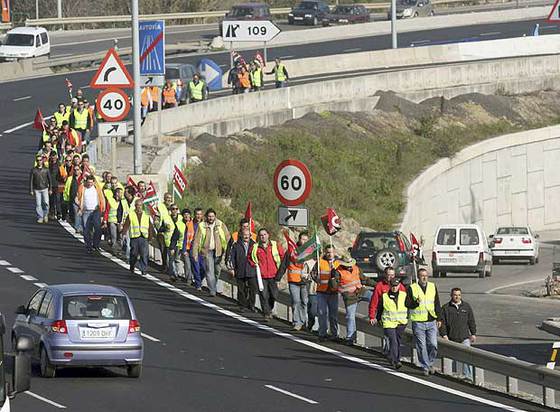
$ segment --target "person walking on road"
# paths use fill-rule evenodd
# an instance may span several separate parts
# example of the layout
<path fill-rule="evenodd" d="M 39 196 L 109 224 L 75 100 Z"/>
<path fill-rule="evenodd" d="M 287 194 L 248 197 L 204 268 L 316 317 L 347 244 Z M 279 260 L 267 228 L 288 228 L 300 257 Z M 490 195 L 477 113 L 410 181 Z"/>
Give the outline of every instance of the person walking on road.
<path fill-rule="evenodd" d="M 49 196 L 52 194 L 51 177 L 49 169 L 44 167 L 44 163 L 42 155 L 37 155 L 35 164 L 30 173 L 30 194 L 35 196 L 36 204 L 37 223 L 48 223 L 49 203 Z"/>
<path fill-rule="evenodd" d="M 79 100 L 78 103 L 78 108 L 70 112 L 69 122 L 70 128 L 80 133 L 82 142 L 89 144 L 90 140 L 90 131 L 92 127 L 90 116 L 90 114 L 83 101 Z"/>
<path fill-rule="evenodd" d="M 346 256 L 339 261 L 338 268 L 334 270 L 334 275 L 331 281 L 332 287 L 337 287 L 338 291 L 342 297 L 346 310 L 347 333 L 346 340 L 346 345 L 353 345 L 356 338 L 356 322 L 355 318 L 359 301 L 369 301 L 372 296 L 372 292 L 364 287 L 363 283 L 369 283 L 369 281 L 363 274 L 360 268 L 356 265 L 356 261 L 349 256 Z"/>
<path fill-rule="evenodd" d="M 263 312 L 265 322 L 272 320 L 272 314 L 276 300 L 278 296 L 278 287 L 276 277 L 284 255 L 284 250 L 276 241 L 270 240 L 268 229 L 262 228 L 258 232 L 258 242 L 253 245 L 250 255 L 250 262 L 252 266 L 256 268 L 257 276 L 261 276 L 263 289 L 259 294 L 260 301 Z"/>
<path fill-rule="evenodd" d="M 68 204 L 68 207 L 71 221 L 75 230 L 78 234 L 83 232 L 81 215 L 79 213 L 79 206 L 76 201 L 77 192 L 80 186 L 81 178 L 82 171 L 80 167 L 74 165 L 71 174 L 66 181 L 63 196 L 64 201 Z"/>
<path fill-rule="evenodd" d="M 308 284 L 310 277 L 309 265 L 305 263 L 297 263 L 293 261 L 289 254 L 286 254 L 285 259 L 288 259 L 287 274 L 289 290 L 291 298 L 293 318 L 293 329 L 298 331 L 307 325 L 308 321 L 307 315 L 308 301 Z M 309 236 L 307 232 L 301 232 L 298 237 L 297 247 L 300 247 L 309 240 Z"/>
<path fill-rule="evenodd" d="M 192 264 L 190 255 L 194 238 L 194 226 L 193 221 L 191 217 L 191 213 L 190 209 L 186 208 L 181 211 L 182 218 L 185 225 L 185 233 L 183 243 L 181 250 L 184 269 L 185 282 L 188 284 L 193 284 L 193 275 Z"/>
<path fill-rule="evenodd" d="M 285 65 L 282 63 L 280 58 L 275 58 L 275 65 L 271 71 L 265 74 L 271 75 L 269 74 L 274 74 L 275 78 L 275 82 L 276 88 L 282 88 L 286 87 L 289 79 L 289 75 Z"/>
<path fill-rule="evenodd" d="M 316 284 L 317 300 L 317 305 L 319 328 L 318 333 L 320 342 L 327 340 L 329 338 L 328 329 L 330 329 L 330 339 L 338 339 L 338 289 L 331 287 L 330 281 L 334 270 L 338 268 L 339 263 L 335 253 L 335 248 L 331 245 L 327 245 L 324 249 L 324 253 L 317 263 L 312 271 L 312 278 Z"/>
<path fill-rule="evenodd" d="M 88 175 L 83 184 L 79 186 L 76 199 L 82 219 L 84 241 L 88 254 L 94 251 L 98 252 L 102 234 L 101 227 L 102 218 L 105 211 L 105 200 L 104 195 L 100 186 L 93 175 Z"/>
<path fill-rule="evenodd" d="M 476 341 L 476 324 L 474 314 L 470 305 L 466 302 L 462 300 L 462 290 L 459 288 L 453 288 L 451 291 L 451 300 L 442 307 L 442 324 L 440 329 L 440 333 L 444 339 L 470 346 Z M 472 366 L 463 363 L 463 374 L 468 381 L 473 379 Z"/>
<path fill-rule="evenodd" d="M 148 214 L 144 210 L 144 205 L 142 200 L 138 199 L 134 203 L 134 210 L 130 212 L 123 226 L 122 231 L 123 234 L 127 233 L 130 240 L 130 250 L 129 269 L 132 274 L 134 274 L 136 264 L 138 261 L 138 268 L 144 276 L 148 266 L 148 243 L 155 231 Z"/>
<path fill-rule="evenodd" d="M 216 212 L 212 209 L 208 209 L 205 215 L 206 221 L 199 223 L 196 233 L 193 246 L 194 249 L 193 256 L 196 261 L 200 255 L 203 257 L 207 284 L 210 296 L 215 296 L 217 292 L 217 283 L 220 273 L 220 268 L 223 256 L 226 250 L 230 235 L 226 225 L 216 217 Z"/>
<path fill-rule="evenodd" d="M 187 89 L 189 101 L 191 103 L 199 102 L 207 99 L 207 95 L 208 95 L 206 83 L 200 79 L 200 75 L 198 73 L 194 73 L 192 80 L 188 83 L 188 87 Z"/>
<path fill-rule="evenodd" d="M 202 283 L 203 278 L 204 280 L 205 275 L 204 260 L 202 255 L 198 254 L 195 259 L 194 252 L 194 247 L 191 247 L 190 257 L 194 280 L 194 285 L 197 290 L 201 292 Z M 204 211 L 200 208 L 196 207 L 194 211 L 193 229 L 195 238 L 198 230 L 199 225 L 204 221 Z M 194 244 L 194 237 L 193 242 Z"/>
<path fill-rule="evenodd" d="M 412 301 L 410 308 L 410 318 L 419 362 L 424 374 L 425 375 L 434 374 L 435 370 L 433 364 L 437 356 L 437 344 L 438 330 L 441 325 L 441 309 L 438 292 L 434 283 L 428 281 L 428 271 L 422 268 L 417 271 L 418 282 L 410 285 L 408 293 Z"/>
<path fill-rule="evenodd" d="M 184 265 L 181 259 L 181 251 L 184 240 L 185 232 L 185 225 L 182 217 L 179 213 L 179 208 L 176 204 L 172 204 L 169 209 L 170 215 L 166 218 L 167 220 L 166 225 L 169 230 L 165 232 L 165 241 L 168 251 L 168 264 L 169 268 L 168 272 L 173 282 L 184 277 Z"/>
<path fill-rule="evenodd" d="M 390 289 L 382 295 L 377 308 L 378 318 L 376 318 L 374 323 L 377 323 L 377 319 L 381 319 L 381 325 L 387 338 L 389 343 L 388 352 L 388 358 L 392 365 L 395 369 L 399 369 L 403 366 L 400 360 L 401 354 L 400 348 L 401 344 L 402 334 L 408 322 L 406 301 L 407 299 L 407 292 L 400 289 L 400 281 L 397 277 L 390 279 Z"/>
<path fill-rule="evenodd" d="M 122 250 L 122 238 L 121 233 L 123 224 L 129 212 L 129 204 L 123 197 L 123 188 L 118 187 L 113 190 L 108 189 L 106 196 L 106 211 L 104 219 L 107 225 L 110 239 L 110 243 L 114 254 L 120 249 Z M 121 240 L 121 245 L 119 245 L 119 240 Z"/>
<path fill-rule="evenodd" d="M 233 269 L 233 274 L 237 284 L 238 290 L 237 299 L 241 311 L 247 309 L 251 311 L 255 311 L 256 294 L 258 289 L 256 274 L 256 268 L 249 263 L 248 256 L 256 242 L 251 238 L 251 233 L 249 229 L 245 229 L 239 234 L 239 238 L 232 246 L 230 256 L 231 265 Z"/>

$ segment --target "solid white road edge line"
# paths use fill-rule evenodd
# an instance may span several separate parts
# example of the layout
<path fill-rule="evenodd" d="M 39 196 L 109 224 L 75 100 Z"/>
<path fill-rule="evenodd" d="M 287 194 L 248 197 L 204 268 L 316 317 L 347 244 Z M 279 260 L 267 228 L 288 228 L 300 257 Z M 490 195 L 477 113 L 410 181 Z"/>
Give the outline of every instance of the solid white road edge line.
<path fill-rule="evenodd" d="M 22 124 L 13 128 L 6 130 L 1 133 L 4 133 L 9 134 L 15 131 L 19 130 L 28 126 L 32 125 L 35 122 L 29 122 Z M 45 117 L 44 116 L 44 120 L 48 120 L 53 117 L 51 116 L 53 115 Z"/>
<path fill-rule="evenodd" d="M 20 275 L 20 279 L 21 278 L 28 281 L 38 281 L 38 279 L 30 275 Z"/>
<path fill-rule="evenodd" d="M 29 95 L 29 96 L 20 97 L 20 98 L 13 99 L 13 102 L 23 101 L 24 100 L 31 99 L 32 96 Z"/>
<path fill-rule="evenodd" d="M 7 262 L 9 261 L 4 260 L 0 260 L 0 266 L 11 266 L 11 263 Z"/>
<path fill-rule="evenodd" d="M 141 336 L 151 341 L 156 342 L 161 342 L 160 340 L 154 337 L 143 332 L 141 332 Z"/>
<path fill-rule="evenodd" d="M 25 391 L 24 393 L 39 400 L 49 404 L 57 408 L 62 409 L 66 409 L 66 406 L 63 405 L 48 399 L 44 397 L 34 393 L 30 391 Z"/>
<path fill-rule="evenodd" d="M 318 402 L 304 397 L 288 391 L 282 389 L 272 385 L 263 385 L 267 388 L 278 392 L 292 397 L 303 401 L 312 404 L 318 404 Z"/>
<path fill-rule="evenodd" d="M 275 335 L 312 348 L 364 366 L 373 369 L 384 372 L 403 379 L 434 389 L 477 402 L 512 412 L 523 412 L 524 410 L 454 389 L 442 385 L 400 372 L 395 371 L 374 363 L 304 339 L 297 337 L 293 335 L 259 323 L 253 320 L 221 307 L 189 293 L 170 284 L 150 274 L 141 275 L 140 271 L 136 269 L 136 274 L 189 300 L 198 303 L 223 315 L 236 319 L 241 322 L 251 325 L 261 330 L 269 332 Z M 101 254 L 116 263 L 120 266 L 128 270 L 130 265 L 120 259 L 116 262 L 111 254 L 102 250 Z M 73 237 L 75 231 L 68 222 L 59 221 L 62 227 L 65 228 Z"/>
<path fill-rule="evenodd" d="M 519 282 L 514 283 L 497 287 L 488 290 L 483 293 L 487 294 L 491 294 L 498 290 L 505 289 L 512 287 L 519 286 L 532 283 L 542 282 L 542 278 L 541 280 L 535 279 L 537 280 L 530 280 Z"/>
<path fill-rule="evenodd" d="M 16 267 L 7 267 L 7 270 L 15 274 L 20 274 L 24 273 L 24 271 Z"/>

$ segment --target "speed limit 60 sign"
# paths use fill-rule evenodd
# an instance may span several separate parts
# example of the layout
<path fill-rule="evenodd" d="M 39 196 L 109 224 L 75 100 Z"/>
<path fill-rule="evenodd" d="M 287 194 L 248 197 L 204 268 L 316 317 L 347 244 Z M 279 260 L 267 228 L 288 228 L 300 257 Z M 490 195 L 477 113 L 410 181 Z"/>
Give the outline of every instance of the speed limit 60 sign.
<path fill-rule="evenodd" d="M 112 122 L 122 120 L 128 115 L 130 108 L 130 103 L 127 94 L 121 89 L 113 88 L 109 88 L 100 93 L 97 99 L 96 106 L 98 113 L 102 116 L 104 120 Z"/>
<path fill-rule="evenodd" d="M 304 202 L 309 195 L 312 187 L 312 180 L 311 175 L 307 167 L 301 162 L 297 160 L 285 160 L 277 166 L 274 175 L 274 189 L 277 197 L 281 203 L 287 206 L 295 206 Z"/>

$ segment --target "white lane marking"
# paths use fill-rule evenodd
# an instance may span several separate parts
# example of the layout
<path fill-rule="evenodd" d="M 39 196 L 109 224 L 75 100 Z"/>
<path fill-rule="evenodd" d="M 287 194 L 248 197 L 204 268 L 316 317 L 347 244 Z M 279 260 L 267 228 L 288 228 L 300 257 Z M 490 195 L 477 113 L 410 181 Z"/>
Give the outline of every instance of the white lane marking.
<path fill-rule="evenodd" d="M 304 397 L 288 391 L 282 389 L 272 385 L 263 385 L 267 388 L 281 393 L 292 397 L 303 401 L 312 404 L 318 404 L 318 402 Z"/>
<path fill-rule="evenodd" d="M 514 283 L 501 286 L 485 291 L 486 294 L 490 294 L 498 290 L 504 289 L 512 287 L 519 286 L 532 283 L 542 282 L 542 280 L 537 279 L 535 280 L 530 280 L 519 282 Z M 533 299 L 535 298 L 530 298 Z"/>
<path fill-rule="evenodd" d="M 30 275 L 20 275 L 21 278 L 28 281 L 37 281 L 38 279 Z"/>
<path fill-rule="evenodd" d="M 360 48 L 349 48 L 351 49 L 347 49 L 343 50 L 344 53 L 349 52 L 355 52 L 363 50 Z"/>
<path fill-rule="evenodd" d="M 19 274 L 24 273 L 24 271 L 16 267 L 7 267 L 7 271 L 8 270 L 13 273 L 15 274 Z"/>
<path fill-rule="evenodd" d="M 142 331 L 141 336 L 151 341 L 156 342 L 161 342 L 160 340 L 154 337 L 143 332 Z"/>
<path fill-rule="evenodd" d="M 38 283 L 34 283 L 34 285 L 40 288 L 43 288 L 49 286 L 45 283 L 37 282 Z"/>
<path fill-rule="evenodd" d="M 30 391 L 25 391 L 24 393 L 39 400 L 51 405 L 57 408 L 62 409 L 66 409 L 66 406 L 63 405 L 51 400 L 39 395 L 34 393 Z"/>
<path fill-rule="evenodd" d="M 547 26 L 542 26 L 539 28 L 544 29 L 554 29 L 558 27 L 554 25 L 549 25 Z"/>
<path fill-rule="evenodd" d="M 387 368 L 372 362 L 317 344 L 265 325 L 209 302 L 197 296 L 191 294 L 147 273 L 142 275 L 137 268 L 134 273 L 189 300 L 200 304 L 221 314 L 230 317 L 259 329 L 290 340 L 297 343 L 364 366 L 373 369 L 434 389 L 487 405 L 513 412 L 525 412 L 524 410 L 454 389 L 399 372 Z M 69 223 L 62 221 L 58 221 L 70 234 L 74 236 L 74 231 Z M 125 261 L 119 260 L 118 265 L 128 270 L 129 266 Z M 111 258 L 111 254 L 102 250 L 101 254 L 106 257 Z"/>
<path fill-rule="evenodd" d="M 11 266 L 11 265 L 8 261 L 4 260 L 0 260 L 0 266 Z"/>
<path fill-rule="evenodd" d="M 13 99 L 13 102 L 23 101 L 24 100 L 31 99 L 32 96 L 23 96 L 25 97 L 21 97 L 19 98 Z"/>
<path fill-rule="evenodd" d="M 85 86 L 81 86 L 80 89 L 86 89 L 90 88 L 90 85 L 83 85 Z"/>
<path fill-rule="evenodd" d="M 429 43 L 432 41 L 430 40 L 417 40 L 419 41 L 415 41 L 411 44 L 424 44 Z"/>
<path fill-rule="evenodd" d="M 23 124 L 7 130 L 6 130 L 2 132 L 8 134 L 26 127 L 31 125 L 35 122 L 28 122 Z M 48 120 L 53 116 L 47 116 L 49 117 L 45 117 L 44 120 Z"/>
<path fill-rule="evenodd" d="M 294 57 L 296 57 L 292 55 L 288 55 L 286 56 L 281 56 L 280 59 L 289 59 Z"/>
<path fill-rule="evenodd" d="M 489 36 L 498 35 L 502 33 L 500 32 L 488 32 L 486 33 L 480 33 L 480 36 Z"/>

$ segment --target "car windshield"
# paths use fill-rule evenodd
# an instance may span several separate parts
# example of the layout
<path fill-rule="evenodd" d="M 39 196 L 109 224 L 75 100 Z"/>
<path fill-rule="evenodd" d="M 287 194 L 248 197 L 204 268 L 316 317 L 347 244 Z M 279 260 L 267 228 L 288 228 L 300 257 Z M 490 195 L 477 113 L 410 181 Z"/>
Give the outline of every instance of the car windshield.
<path fill-rule="evenodd" d="M 352 12 L 352 7 L 346 6 L 337 6 L 334 11 L 334 14 L 351 14 Z"/>
<path fill-rule="evenodd" d="M 180 72 L 178 68 L 166 68 L 165 71 L 165 78 L 168 79 L 179 79 L 180 77 Z"/>
<path fill-rule="evenodd" d="M 4 43 L 5 45 L 12 46 L 25 46 L 30 47 L 34 46 L 34 37 L 33 35 L 25 34 L 17 34 L 11 33 L 13 34 L 8 34 Z"/>
<path fill-rule="evenodd" d="M 438 232 L 437 241 L 436 241 L 438 245 L 455 245 L 456 243 L 456 229 L 452 229 L 451 228 L 447 229 L 442 229 Z"/>
<path fill-rule="evenodd" d="M 129 308 L 127 299 L 122 296 L 105 296 L 96 295 L 92 296 L 65 296 L 63 299 L 63 319 L 67 320 L 104 319 L 131 319 L 131 314 Z"/>
<path fill-rule="evenodd" d="M 416 5 L 416 0 L 397 0 L 397 4 L 409 6 L 412 6 Z"/>
<path fill-rule="evenodd" d="M 498 229 L 497 234 L 500 235 L 528 235 L 529 233 L 527 228 L 521 227 L 503 227 Z"/>
<path fill-rule="evenodd" d="M 244 17 L 255 14 L 253 8 L 247 7 L 233 7 L 229 15 L 229 16 L 236 17 Z"/>
<path fill-rule="evenodd" d="M 356 251 L 376 251 L 388 248 L 391 249 L 398 249 L 398 242 L 394 236 L 390 236 L 386 234 L 366 234 L 360 236 L 356 245 Z"/>
<path fill-rule="evenodd" d="M 309 2 L 303 1 L 305 2 L 301 2 L 296 8 L 298 9 L 311 10 L 315 10 L 318 8 L 318 4 L 315 2 Z"/>
<path fill-rule="evenodd" d="M 475 229 L 461 229 L 460 232 L 460 243 L 461 245 L 472 246 L 477 245 L 479 244 L 479 240 L 478 231 Z"/>

